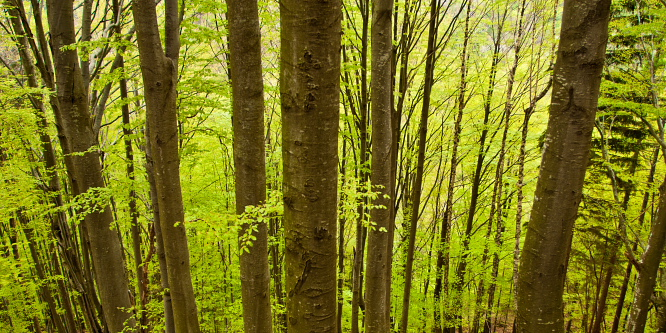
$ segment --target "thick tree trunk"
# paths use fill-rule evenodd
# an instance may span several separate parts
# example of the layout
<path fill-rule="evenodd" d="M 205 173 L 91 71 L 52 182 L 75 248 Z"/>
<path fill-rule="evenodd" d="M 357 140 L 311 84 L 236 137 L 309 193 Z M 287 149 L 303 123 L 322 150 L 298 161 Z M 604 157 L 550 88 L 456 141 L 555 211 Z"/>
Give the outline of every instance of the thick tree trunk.
<path fill-rule="evenodd" d="M 76 50 L 62 48 L 76 42 L 75 36 L 73 2 L 69 0 L 49 0 L 48 5 L 48 14 L 55 64 L 58 108 L 56 114 L 61 145 L 65 154 L 65 162 L 75 195 L 89 195 L 105 186 L 102 176 L 102 168 L 98 152 L 94 147 L 96 140 L 92 129 L 86 87 L 84 86 Z M 97 207 L 85 216 L 84 224 L 90 246 L 94 269 L 106 324 L 109 331 L 113 333 L 122 331 L 127 326 L 134 327 L 134 321 L 126 310 L 131 307 L 128 284 L 120 241 L 115 231 L 110 229 L 113 219 L 111 209 L 107 205 Z"/>
<path fill-rule="evenodd" d="M 554 75 L 553 90 L 549 120 L 540 174 L 535 194 L 535 199 L 520 262 L 517 296 L 517 333 L 548 332 L 564 332 L 563 301 L 563 291 L 573 233 L 573 228 L 582 194 L 582 190 L 589 154 L 592 132 L 594 124 L 607 39 L 610 4 L 610 0 L 595 0 L 575 1 L 567 0 L 564 4 L 561 35 Z"/>
<path fill-rule="evenodd" d="M 264 107 L 261 50 L 261 40 L 257 0 L 228 0 L 229 40 L 231 82 L 233 98 L 234 158 L 235 173 L 236 213 L 242 216 L 248 206 L 258 207 L 266 202 L 266 185 L 264 131 Z M 273 332 L 270 296 L 270 277 L 268 263 L 268 243 L 266 223 L 260 222 L 250 216 L 241 218 L 242 225 L 240 231 L 241 242 L 250 236 L 253 240 L 251 246 L 240 244 L 243 249 L 240 257 L 244 331 L 250 333 Z"/>
<path fill-rule="evenodd" d="M 184 219 L 184 210 L 181 191 L 179 166 L 177 112 L 176 100 L 178 48 L 178 2 L 173 0 L 166 1 L 166 45 L 163 51 L 158 27 L 155 1 L 138 0 L 133 2 L 133 14 L 136 28 L 147 113 L 147 143 L 150 147 L 152 160 L 148 161 L 154 169 L 156 193 L 158 199 L 160 228 L 166 260 L 168 280 L 172 302 L 174 328 L 176 332 L 199 333 L 199 326 L 190 270 L 190 263 Z"/>
<path fill-rule="evenodd" d="M 323 331 L 336 332 L 336 313 L 337 307 L 336 284 L 338 141 L 340 80 L 341 4 L 339 0 L 312 2 L 293 0 L 283 0 L 280 7 L 281 21 L 281 66 L 280 83 L 283 133 L 282 146 L 284 181 L 284 215 L 286 246 L 287 325 L 290 333 Z"/>
<path fill-rule="evenodd" d="M 374 2 L 372 20 L 372 82 L 371 86 L 372 102 L 372 172 L 371 176 L 372 192 L 378 192 L 377 198 L 373 200 L 372 205 L 386 207 L 381 209 L 371 209 L 370 214 L 371 227 L 368 232 L 368 254 L 366 278 L 366 331 L 371 332 L 390 332 L 390 298 L 387 289 L 391 285 L 385 282 L 388 278 L 388 267 L 392 264 L 388 257 L 390 219 L 393 194 L 391 177 L 392 119 L 392 22 L 393 0 L 381 0 Z"/>

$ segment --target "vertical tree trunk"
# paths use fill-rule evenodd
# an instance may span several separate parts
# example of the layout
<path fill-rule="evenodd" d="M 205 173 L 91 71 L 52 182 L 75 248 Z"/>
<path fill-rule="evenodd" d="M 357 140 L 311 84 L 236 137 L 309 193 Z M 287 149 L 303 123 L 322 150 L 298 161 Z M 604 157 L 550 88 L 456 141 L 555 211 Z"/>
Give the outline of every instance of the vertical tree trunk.
<path fill-rule="evenodd" d="M 51 318 L 50 318 L 54 323 L 58 332 L 66 333 L 69 330 L 66 330 L 62 319 L 58 313 L 55 301 L 51 293 L 51 289 L 49 285 L 46 281 L 46 272 L 44 272 L 44 266 L 41 261 L 36 246 L 37 242 L 35 241 L 33 231 L 29 226 L 29 221 L 23 212 L 19 211 L 18 214 L 26 239 L 34 263 L 37 276 L 41 281 L 39 289 L 42 298 L 47 303 Z M 70 327 L 69 331 L 75 331 L 76 327 Z"/>
<path fill-rule="evenodd" d="M 126 174 L 131 183 L 128 206 L 131 223 L 132 246 L 134 259 L 134 267 L 138 292 L 135 296 L 135 303 L 138 313 L 140 331 L 144 331 L 142 327 L 146 325 L 147 316 L 146 318 L 145 306 L 147 301 L 148 283 L 148 278 L 143 266 L 143 253 L 141 247 L 141 230 L 138 219 L 139 215 L 136 205 L 138 198 L 134 183 L 135 179 L 134 154 L 132 144 L 132 139 L 133 131 L 131 130 L 129 105 L 126 101 L 122 106 L 123 136 L 125 147 L 125 157 L 127 161 Z M 128 95 L 126 78 L 120 79 L 120 95 L 123 100 L 127 101 Z"/>
<path fill-rule="evenodd" d="M 169 282 L 167 264 L 165 251 L 164 240 L 161 229 L 159 207 L 159 200 L 157 194 L 157 189 L 155 177 L 155 172 L 152 160 L 153 153 L 150 145 L 146 144 L 145 149 L 146 163 L 145 167 L 150 189 L 150 197 L 152 206 L 153 226 L 155 232 L 156 250 L 160 272 L 160 282 L 161 288 L 160 292 L 162 295 L 164 312 L 165 330 L 166 333 L 175 333 L 173 307 Z M 145 130 L 146 142 L 150 136 L 150 130 L 147 126 Z"/>
<path fill-rule="evenodd" d="M 174 328 L 176 332 L 199 333 L 199 326 L 190 270 L 190 263 L 184 219 L 184 210 L 180 182 L 176 96 L 177 92 L 177 64 L 179 51 L 178 4 L 176 0 L 165 1 L 166 43 L 163 51 L 157 21 L 156 4 L 149 0 L 138 0 L 133 2 L 132 8 L 137 34 L 137 39 L 145 93 L 148 142 L 152 155 L 152 160 L 147 162 L 153 164 L 155 178 L 156 194 L 158 199 L 160 228 L 166 260 L 168 280 L 172 302 Z"/>
<path fill-rule="evenodd" d="M 137 310 L 138 324 L 138 331 L 145 332 L 144 328 L 147 324 L 147 318 L 145 308 L 148 295 L 148 278 L 143 261 L 143 253 L 141 247 L 141 230 L 138 219 L 139 215 L 137 208 L 137 200 L 139 200 L 135 187 L 135 166 L 132 139 L 133 132 L 131 128 L 130 117 L 127 82 L 126 78 L 122 77 L 119 82 L 120 96 L 123 101 L 121 108 L 123 127 L 123 137 L 125 148 L 125 157 L 127 161 L 126 172 L 127 176 L 131 183 L 128 206 L 131 223 L 132 246 L 134 259 L 134 269 L 136 277 L 137 293 L 135 296 L 135 306 Z M 122 9 L 118 0 L 113 0 L 114 22 L 120 22 L 120 18 Z M 124 68 L 124 59 L 119 49 L 117 56 L 118 68 Z M 121 36 L 121 27 L 119 23 L 115 28 L 117 37 Z"/>
<path fill-rule="evenodd" d="M 450 331 L 453 325 L 448 322 L 450 315 L 444 301 L 440 295 L 442 292 L 447 293 L 449 263 L 448 246 L 448 233 L 451 228 L 454 210 L 453 209 L 455 186 L 457 175 L 457 168 L 459 161 L 458 151 L 462 129 L 462 121 L 467 100 L 467 85 L 468 45 L 470 37 L 470 22 L 471 0 L 468 0 L 466 4 L 466 12 L 465 17 L 463 43 L 460 72 L 461 76 L 457 100 L 457 113 L 454 125 L 453 134 L 453 138 L 449 178 L 447 188 L 445 212 L 443 217 L 440 238 L 440 249 L 438 249 L 438 255 L 435 286 L 434 292 L 435 306 L 435 317 L 434 333 L 440 333 L 444 332 L 444 326 L 441 319 L 441 313 L 443 307 L 444 309 L 444 318 L 447 322 L 446 327 L 446 331 Z M 454 297 L 451 301 L 455 305 L 459 300 Z"/>
<path fill-rule="evenodd" d="M 611 249 L 612 253 L 610 260 L 601 288 L 602 288 L 598 300 L 593 323 L 590 332 L 593 333 L 601 333 L 602 331 L 601 326 L 605 319 L 606 303 L 613 273 L 613 271 L 617 258 L 617 254 L 615 249 Z"/>
<path fill-rule="evenodd" d="M 393 0 L 382 0 L 374 2 L 372 18 L 372 81 L 371 85 L 372 103 L 372 172 L 371 176 L 372 192 L 378 192 L 377 198 L 371 202 L 373 206 L 384 206 L 370 211 L 370 219 L 371 225 L 368 232 L 368 254 L 366 278 L 366 332 L 390 332 L 390 294 L 387 290 L 391 285 L 387 282 L 390 263 L 388 256 L 390 243 L 388 230 L 390 225 L 392 199 L 394 195 L 392 190 L 391 171 L 392 126 L 391 127 L 392 113 L 392 22 Z"/>
<path fill-rule="evenodd" d="M 231 81 L 233 98 L 234 160 L 235 171 L 236 213 L 242 216 L 248 206 L 258 207 L 266 202 L 266 185 L 264 131 L 264 107 L 261 50 L 261 40 L 257 0 L 228 0 L 229 40 Z M 254 216 L 241 218 L 240 238 L 242 243 L 244 238 L 252 237 L 251 247 L 242 249 L 240 257 L 244 331 L 250 333 L 273 332 L 270 296 L 270 277 L 268 263 L 268 243 L 266 223 L 254 220 Z"/>
<path fill-rule="evenodd" d="M 76 42 L 75 37 L 73 0 L 49 0 L 48 5 L 48 16 L 51 29 L 52 43 L 55 62 L 58 107 L 56 115 L 62 147 L 65 154 L 65 162 L 75 195 L 90 194 L 98 188 L 104 188 L 99 152 L 94 147 L 96 139 L 93 133 L 87 95 L 80 69 L 76 49 L 62 49 Z M 126 326 L 133 327 L 134 323 L 126 309 L 131 307 L 128 285 L 120 242 L 115 232 L 110 229 L 114 219 L 107 204 L 99 207 L 85 216 L 84 224 L 89 242 L 99 292 L 107 328 L 112 333 L 121 332 Z"/>
<path fill-rule="evenodd" d="M 345 220 L 344 216 L 339 216 L 338 237 L 338 262 L 337 293 L 338 299 L 336 319 L 337 333 L 342 333 L 342 328 L 343 306 L 345 301 L 342 293 L 345 279 L 344 274 L 345 270 L 344 267 L 345 249 L 344 244 Z M 340 173 L 341 181 L 340 179 L 341 188 L 344 189 L 346 185 L 346 168 L 347 140 L 342 140 L 343 145 L 341 150 L 342 154 L 341 158 Z M 341 212 L 346 198 L 344 191 L 341 191 L 340 196 L 339 208 Z"/>
<path fill-rule="evenodd" d="M 610 0 L 591 0 L 577 1 L 565 0 L 561 35 L 554 75 L 552 100 L 540 175 L 537 185 L 533 207 L 520 262 L 517 296 L 517 333 L 540 332 L 564 332 L 563 301 L 563 290 L 573 232 L 573 228 L 582 194 L 583 183 L 589 155 L 592 131 L 594 124 L 607 39 L 610 8 Z"/>
<path fill-rule="evenodd" d="M 325 331 L 336 332 L 336 313 L 337 307 L 336 282 L 338 142 L 340 81 L 341 5 L 339 0 L 321 2 L 306 2 L 295 0 L 283 0 L 280 7 L 281 21 L 281 66 L 280 83 L 283 131 L 284 213 L 286 253 L 287 324 L 289 333 Z"/>
<path fill-rule="evenodd" d="M 439 12 L 439 2 L 436 0 L 432 0 L 430 6 L 430 16 L 426 59 L 425 76 L 423 98 L 419 131 L 419 141 L 416 171 L 416 177 L 411 194 L 412 206 L 410 220 L 409 238 L 406 262 L 405 277 L 405 284 L 403 294 L 402 316 L 401 319 L 400 332 L 406 333 L 408 328 L 413 266 L 415 242 L 420 208 L 426 147 L 427 143 L 427 127 L 430 108 L 430 101 L 432 89 L 434 82 L 434 72 L 437 47 L 436 43 Z M 386 57 L 390 57 L 387 53 Z"/>
<path fill-rule="evenodd" d="M 360 89 L 358 127 L 359 127 L 359 158 L 358 163 L 359 167 L 358 176 L 360 185 L 358 191 L 361 192 L 365 187 L 368 180 L 367 164 L 368 160 L 368 83 L 367 75 L 368 51 L 368 38 L 370 14 L 370 0 L 363 0 L 358 3 L 362 18 L 361 46 L 360 65 Z M 367 235 L 367 229 L 365 225 L 367 208 L 367 198 L 363 198 L 359 204 L 357 210 L 358 217 L 356 223 L 356 243 L 353 267 L 352 290 L 352 333 L 356 333 L 360 332 L 359 325 L 359 312 L 364 308 L 363 293 L 363 288 L 365 247 Z"/>

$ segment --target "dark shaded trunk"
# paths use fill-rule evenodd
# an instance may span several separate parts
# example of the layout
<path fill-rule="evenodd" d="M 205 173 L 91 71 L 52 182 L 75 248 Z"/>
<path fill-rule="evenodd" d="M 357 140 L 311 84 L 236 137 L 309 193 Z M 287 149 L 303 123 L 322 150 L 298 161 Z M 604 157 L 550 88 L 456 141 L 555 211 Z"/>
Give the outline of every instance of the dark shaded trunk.
<path fill-rule="evenodd" d="M 479 143 L 476 162 L 476 166 L 473 176 L 471 191 L 470 206 L 469 204 L 465 233 L 463 236 L 463 245 L 461 259 L 456 271 L 457 281 L 454 285 L 454 293 L 460 297 L 462 296 L 462 286 L 465 282 L 465 277 L 468 263 L 469 250 L 479 198 L 481 197 L 480 189 L 486 168 L 485 169 L 484 164 L 488 150 L 486 143 L 490 129 L 489 124 L 492 111 L 492 98 L 494 94 L 497 69 L 500 58 L 500 48 L 502 40 L 502 33 L 506 18 L 507 10 L 505 10 L 498 24 L 497 35 L 493 34 L 493 51 L 488 86 L 483 105 L 484 113 L 484 118 Z M 479 329 L 479 323 L 482 313 L 481 306 L 484 299 L 486 288 L 486 282 L 483 275 L 479 282 L 479 286 L 476 293 L 476 306 L 474 318 L 472 324 L 472 333 L 477 333 Z M 492 207 L 485 239 L 490 239 L 492 234 L 493 221 L 493 215 L 497 207 Z M 486 242 L 480 266 L 485 267 L 488 259 L 489 248 Z M 498 185 L 501 180 L 496 179 L 494 183 L 494 188 L 493 201 L 499 190 Z M 491 135 L 490 144 L 494 135 Z M 500 153 L 500 159 L 504 156 Z M 458 330 L 462 330 L 461 325 Z M 499 161 L 498 166 L 502 163 Z M 507 87 L 511 88 L 511 84 Z"/>
<path fill-rule="evenodd" d="M 143 253 L 141 247 L 142 239 L 141 234 L 141 230 L 138 219 L 137 202 L 139 200 L 134 183 L 135 179 L 134 156 L 132 141 L 133 132 L 131 128 L 129 105 L 127 102 L 122 105 L 123 136 L 125 147 L 125 156 L 127 163 L 126 172 L 127 176 L 131 183 L 128 206 L 131 223 L 132 247 L 134 259 L 134 267 L 138 292 L 135 296 L 135 305 L 138 313 L 139 325 L 140 331 L 144 331 L 143 327 L 147 324 L 147 318 L 145 310 L 148 294 L 148 278 L 143 261 Z M 128 98 L 127 83 L 125 78 L 120 79 L 120 97 L 126 102 Z"/>
<path fill-rule="evenodd" d="M 153 163 L 149 162 L 153 160 L 153 156 L 151 146 L 147 144 L 145 147 L 145 153 L 147 162 L 145 166 L 150 189 L 150 195 L 153 221 L 154 235 L 154 240 L 156 244 L 156 251 L 160 272 L 160 285 L 161 287 L 160 294 L 162 294 L 164 312 L 165 326 L 165 333 L 175 333 L 173 308 L 170 287 L 169 283 L 166 257 L 164 245 L 164 240 L 161 229 L 159 207 Z M 146 141 L 148 140 L 150 130 L 146 127 L 145 131 Z"/>
<path fill-rule="evenodd" d="M 345 249 L 344 245 L 345 243 L 344 236 L 346 220 L 343 216 L 339 216 L 338 235 L 338 268 L 337 293 L 338 299 L 336 319 L 336 324 L 338 328 L 337 333 L 342 333 L 342 323 L 344 299 L 342 292 L 344 287 L 344 282 L 345 278 L 344 276 L 345 268 L 344 270 Z M 342 155 L 340 159 L 341 163 L 340 168 L 340 173 L 341 181 L 340 179 L 341 188 L 344 189 L 346 185 L 346 168 L 347 146 L 347 140 L 342 140 Z M 339 210 L 342 211 L 346 196 L 343 190 L 340 194 Z"/>

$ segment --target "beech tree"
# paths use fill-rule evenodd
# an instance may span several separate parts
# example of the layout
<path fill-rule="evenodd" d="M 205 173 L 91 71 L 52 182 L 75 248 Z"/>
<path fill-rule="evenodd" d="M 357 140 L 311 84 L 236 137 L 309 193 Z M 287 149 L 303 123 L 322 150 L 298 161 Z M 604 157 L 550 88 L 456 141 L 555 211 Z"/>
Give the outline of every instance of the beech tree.
<path fill-rule="evenodd" d="M 64 154 L 69 178 L 74 194 L 80 196 L 93 196 L 105 187 L 99 153 L 95 147 L 97 140 L 93 131 L 88 101 L 88 96 L 76 50 L 70 48 L 76 41 L 76 32 L 74 24 L 74 3 L 70 0 L 51 0 L 49 4 L 48 17 L 53 49 L 57 100 L 56 119 L 59 130 L 60 143 Z M 120 241 L 116 234 L 111 228 L 114 222 L 113 215 L 107 202 L 89 208 L 85 213 L 84 226 L 91 253 L 106 326 L 110 332 L 121 332 L 126 326 L 130 327 L 134 326 L 134 321 L 127 309 L 131 307 L 128 284 Z"/>
<path fill-rule="evenodd" d="M 659 268 L 663 230 L 657 179 L 664 179 L 661 147 L 665 23 L 662 0 L 628 0 L 613 5 L 595 132 L 590 130 L 604 38 L 601 27 L 608 0 L 571 0 L 563 21 L 560 1 L 447 1 L 429 0 L 243 1 L 167 0 L 166 9 L 149 0 L 4 0 L 0 9 L 0 239 L 0 332 L 266 332 L 505 332 L 550 332 L 657 331 L 666 326 L 666 279 Z M 558 26 L 564 26 L 559 64 L 554 67 Z M 112 245 L 101 266 L 98 242 Z M 543 173 L 535 201 L 540 158 L 544 146 Z M 549 97 L 553 100 L 550 129 L 546 129 Z M 584 154 L 591 131 L 592 146 L 588 163 Z M 526 223 L 525 207 L 534 207 L 532 222 Z M 567 166 L 554 171 L 553 159 Z M 630 316 L 626 299 L 635 301 Z M 81 194 L 83 178 L 89 189 Z"/>
<path fill-rule="evenodd" d="M 253 239 L 250 245 L 241 245 L 241 276 L 243 303 L 243 314 L 245 332 L 272 332 L 272 321 L 270 297 L 270 280 L 268 260 L 267 224 L 260 221 L 245 209 L 249 206 L 260 207 L 266 200 L 265 152 L 264 145 L 264 107 L 261 56 L 261 40 L 257 1 L 238 0 L 228 0 L 230 63 L 231 81 L 233 93 L 234 160 L 236 180 L 236 213 L 240 215 L 242 226 L 240 230 L 241 243 L 246 239 Z M 250 216 L 243 217 L 244 212 Z"/>
<path fill-rule="evenodd" d="M 564 1 L 561 34 L 553 76 L 553 93 L 540 173 L 529 223 L 521 256 L 517 289 L 517 308 L 516 328 L 519 333 L 550 331 L 555 332 L 564 332 L 563 291 L 573 233 L 573 228 L 582 194 L 583 182 L 588 161 L 592 134 L 594 125 L 607 40 L 610 11 L 610 0 Z"/>
<path fill-rule="evenodd" d="M 366 279 L 366 331 L 371 332 L 389 332 L 390 328 L 390 271 L 392 264 L 389 259 L 389 255 L 392 251 L 393 240 L 388 233 L 390 228 L 392 198 L 394 197 L 391 176 L 392 132 L 392 78 L 391 74 L 392 60 L 392 22 L 393 0 L 383 0 L 374 2 L 372 18 L 372 82 L 371 86 L 372 112 L 372 160 L 371 183 L 373 192 L 377 192 L 377 198 L 371 202 L 375 208 L 370 211 L 370 227 L 368 233 L 368 257 Z"/>
<path fill-rule="evenodd" d="M 339 0 L 320 2 L 285 0 L 280 5 L 281 27 L 280 88 L 282 116 L 282 134 L 284 222 L 286 247 L 287 328 L 289 332 L 337 331 L 336 322 L 337 298 L 336 289 L 338 142 L 340 77 L 341 5 Z"/>
<path fill-rule="evenodd" d="M 176 102 L 178 78 L 178 61 L 180 42 L 178 1 L 174 0 L 165 1 L 166 27 L 165 49 L 163 49 L 159 31 L 155 3 L 149 0 L 138 0 L 133 2 L 132 10 L 136 27 L 142 75 L 145 89 L 146 113 L 148 133 L 147 143 L 152 153 L 152 161 L 148 161 L 155 170 L 155 186 L 159 207 L 159 221 L 166 259 L 168 282 L 171 296 L 175 331 L 196 333 L 200 332 L 190 270 L 190 262 L 180 181 L 180 172 L 178 114 Z"/>

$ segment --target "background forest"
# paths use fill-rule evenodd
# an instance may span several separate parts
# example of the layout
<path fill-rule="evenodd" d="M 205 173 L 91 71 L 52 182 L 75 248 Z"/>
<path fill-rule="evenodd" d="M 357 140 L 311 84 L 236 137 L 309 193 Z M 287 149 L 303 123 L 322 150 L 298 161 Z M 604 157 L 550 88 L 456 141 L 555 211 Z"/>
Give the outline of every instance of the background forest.
<path fill-rule="evenodd" d="M 256 296 L 269 302 L 273 331 L 286 333 L 289 272 L 284 213 L 292 203 L 284 193 L 283 122 L 281 115 L 281 34 L 280 1 L 259 0 L 264 129 L 258 133 L 265 146 L 265 200 L 237 211 L 237 168 L 234 162 L 234 131 L 239 131 L 232 96 L 229 12 L 225 0 L 167 0 L 157 5 L 154 32 L 142 16 L 154 1 L 53 0 L 4 0 L 0 24 L 0 332 L 116 332 L 132 321 L 140 332 L 263 332 L 244 328 L 241 256 L 266 252 L 270 283 L 268 295 Z M 389 21 L 388 71 L 373 71 L 373 0 L 343 0 L 341 9 L 342 43 L 340 49 L 338 158 L 337 162 L 337 255 L 329 258 L 337 273 L 337 332 L 374 332 L 366 321 L 366 288 L 375 257 L 367 243 L 373 233 L 392 235 L 389 258 L 392 270 L 383 279 L 388 286 L 389 322 L 391 332 L 513 332 L 516 319 L 516 286 L 522 246 L 530 217 L 544 143 L 563 7 L 561 1 L 398 0 Z M 662 0 L 613 0 L 608 42 L 590 156 L 564 284 L 564 327 L 567 332 L 624 332 L 627 328 L 634 297 L 648 294 L 646 332 L 666 332 L 666 269 L 659 266 L 664 245 L 653 246 L 653 238 L 666 238 L 656 232 L 662 180 L 666 177 L 664 126 L 666 3 Z M 372 103 L 384 103 L 371 95 L 372 85 L 382 79 L 390 85 L 393 175 L 392 189 L 370 186 L 375 136 L 382 129 L 371 121 Z M 179 156 L 183 218 L 160 222 L 170 210 L 177 216 L 178 206 L 170 202 L 181 190 L 166 189 Z M 150 115 L 147 108 L 174 99 L 174 133 L 161 132 L 169 116 Z M 645 290 L 637 276 L 651 265 L 657 270 L 656 286 Z M 159 137 L 174 137 L 176 156 L 165 155 Z M 382 210 L 393 223 L 387 228 L 370 218 Z M 150 42 L 163 55 L 153 59 L 141 52 Z M 68 84 L 61 79 L 72 70 L 78 78 Z M 68 117 L 66 107 L 89 112 Z M 657 247 L 656 260 L 648 261 L 648 249 Z M 164 251 L 180 251 L 176 259 L 168 259 Z M 267 244 L 256 240 L 261 231 L 267 233 Z M 123 304 L 114 315 L 107 304 Z M 168 93 L 173 82 L 178 95 Z"/>

